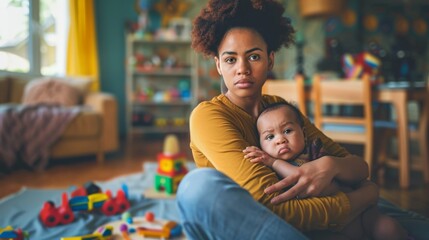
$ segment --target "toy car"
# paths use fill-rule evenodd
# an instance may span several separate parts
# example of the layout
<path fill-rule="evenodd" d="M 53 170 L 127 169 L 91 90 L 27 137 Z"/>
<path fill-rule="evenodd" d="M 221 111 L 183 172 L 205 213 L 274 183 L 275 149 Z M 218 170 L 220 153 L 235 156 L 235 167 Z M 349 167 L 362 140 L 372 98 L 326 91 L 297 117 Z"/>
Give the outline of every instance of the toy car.
<path fill-rule="evenodd" d="M 48 227 L 53 227 L 61 224 L 64 225 L 73 222 L 74 218 L 74 211 L 90 211 L 97 209 L 101 211 L 105 215 L 109 216 L 121 213 L 127 210 L 130 206 L 128 199 L 128 189 L 126 185 L 123 185 L 121 189 L 117 191 L 116 197 L 113 197 L 111 191 L 107 189 L 106 193 L 102 193 L 100 188 L 94 184 L 92 182 L 87 189 L 79 188 L 71 194 L 72 198 L 68 201 L 67 193 L 63 193 L 62 198 L 62 205 L 58 207 L 55 207 L 54 203 L 50 201 L 45 202 L 39 214 L 39 218 L 44 225 Z"/>

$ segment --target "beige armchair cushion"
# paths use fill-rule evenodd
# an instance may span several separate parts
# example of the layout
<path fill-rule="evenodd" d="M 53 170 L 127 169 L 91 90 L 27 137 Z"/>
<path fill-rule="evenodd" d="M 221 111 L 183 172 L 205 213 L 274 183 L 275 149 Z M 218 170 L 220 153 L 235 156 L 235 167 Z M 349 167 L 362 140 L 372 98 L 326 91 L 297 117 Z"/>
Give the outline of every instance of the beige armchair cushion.
<path fill-rule="evenodd" d="M 98 113 L 90 109 L 86 108 L 82 108 L 82 110 L 79 115 L 74 119 L 71 122 L 66 128 L 62 136 L 64 138 L 88 138 L 100 136 L 102 131 L 103 121 L 102 116 Z"/>

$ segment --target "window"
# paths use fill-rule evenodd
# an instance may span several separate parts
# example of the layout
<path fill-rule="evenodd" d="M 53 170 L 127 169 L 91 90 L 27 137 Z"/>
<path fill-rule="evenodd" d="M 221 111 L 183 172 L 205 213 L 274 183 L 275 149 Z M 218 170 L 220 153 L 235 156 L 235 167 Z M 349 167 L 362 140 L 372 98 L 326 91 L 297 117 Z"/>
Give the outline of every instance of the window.
<path fill-rule="evenodd" d="M 34 75 L 55 75 L 64 74 L 65 70 L 65 63 L 66 41 L 68 28 L 67 23 L 67 0 L 0 0 L 0 71 L 27 73 Z"/>

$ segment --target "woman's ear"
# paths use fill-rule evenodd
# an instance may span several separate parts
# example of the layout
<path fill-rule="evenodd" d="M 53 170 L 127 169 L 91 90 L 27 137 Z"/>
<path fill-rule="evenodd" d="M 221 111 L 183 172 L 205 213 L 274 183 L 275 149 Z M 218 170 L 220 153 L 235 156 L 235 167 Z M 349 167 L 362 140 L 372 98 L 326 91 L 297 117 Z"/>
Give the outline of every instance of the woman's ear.
<path fill-rule="evenodd" d="M 220 61 L 218 57 L 216 55 L 214 58 L 217 70 L 220 76 L 222 76 L 222 74 L 220 66 Z"/>
<path fill-rule="evenodd" d="M 268 69 L 271 70 L 273 69 L 275 56 L 274 51 L 271 51 L 268 57 Z"/>

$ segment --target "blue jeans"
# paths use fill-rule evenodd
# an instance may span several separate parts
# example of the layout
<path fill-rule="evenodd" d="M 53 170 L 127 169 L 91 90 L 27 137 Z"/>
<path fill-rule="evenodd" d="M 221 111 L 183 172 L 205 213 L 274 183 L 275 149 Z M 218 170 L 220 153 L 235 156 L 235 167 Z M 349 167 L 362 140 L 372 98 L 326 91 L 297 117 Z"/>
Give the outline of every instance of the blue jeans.
<path fill-rule="evenodd" d="M 187 174 L 180 184 L 177 194 L 177 199 L 182 225 L 188 238 L 201 240 L 204 239 L 250 239 L 302 239 L 307 239 L 303 234 L 273 213 L 267 208 L 253 199 L 251 195 L 232 180 L 220 172 L 210 168 L 203 168 L 194 170 Z"/>
<path fill-rule="evenodd" d="M 223 174 L 213 169 L 203 168 L 201 169 L 196 169 L 187 174 L 180 184 L 177 194 L 177 199 L 182 225 L 189 239 L 274 239 L 307 239 L 303 234 L 273 213 L 263 205 L 255 201 L 249 193 Z M 381 198 L 378 203 L 380 211 L 396 219 L 409 233 L 416 240 L 429 240 L 429 219 L 419 214 L 402 209 Z"/>

